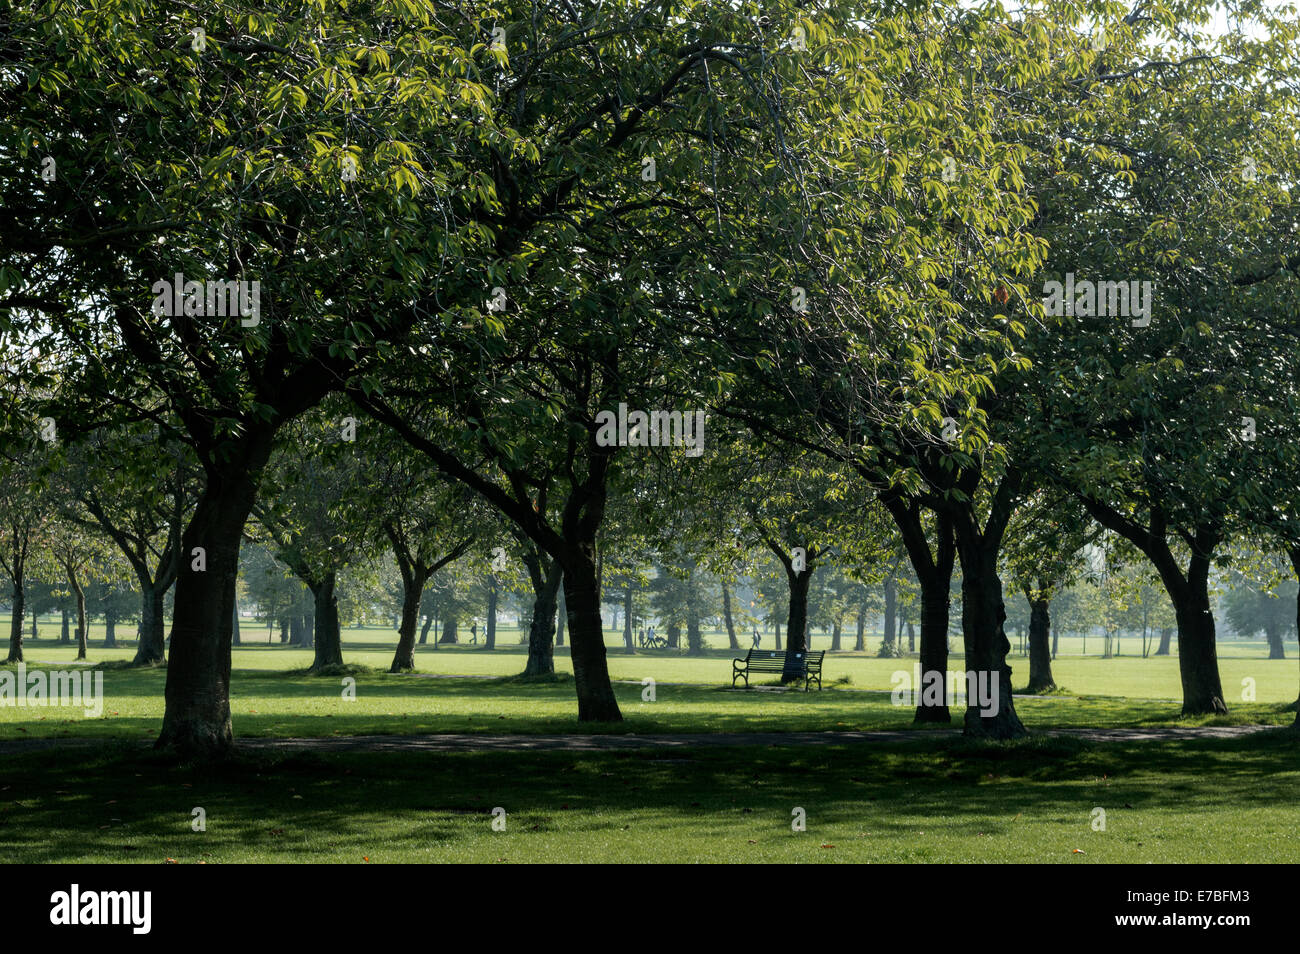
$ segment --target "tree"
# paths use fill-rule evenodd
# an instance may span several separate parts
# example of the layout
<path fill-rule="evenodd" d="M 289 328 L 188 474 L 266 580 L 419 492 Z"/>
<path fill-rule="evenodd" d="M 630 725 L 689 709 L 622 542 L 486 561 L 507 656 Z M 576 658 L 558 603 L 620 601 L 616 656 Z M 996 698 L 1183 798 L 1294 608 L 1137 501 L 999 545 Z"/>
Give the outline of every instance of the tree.
<path fill-rule="evenodd" d="M 1249 575 L 1239 571 L 1230 574 L 1232 586 L 1225 595 L 1224 604 L 1227 619 L 1234 630 L 1243 635 L 1253 635 L 1263 631 L 1268 645 L 1270 659 L 1286 659 L 1283 640 L 1287 634 L 1295 631 L 1297 619 L 1295 602 L 1297 587 L 1294 581 L 1280 579 L 1286 565 L 1282 556 L 1275 553 L 1258 569 L 1265 572 Z"/>
<path fill-rule="evenodd" d="M 368 493 L 362 469 L 367 463 L 348 441 L 333 440 L 338 432 L 331 421 L 301 419 L 288 427 L 298 452 L 290 453 L 287 447 L 273 460 L 265 478 L 268 494 L 253 507 L 258 520 L 275 546 L 276 556 L 310 589 L 314 600 L 313 671 L 329 671 L 343 663 L 337 589 L 340 572 L 351 563 L 367 554 L 373 543 L 365 529 L 374 519 L 370 511 L 384 499 Z M 305 448 L 310 456 L 300 456 Z"/>
<path fill-rule="evenodd" d="M 412 289 L 437 285 L 434 295 L 453 294 L 451 282 L 432 281 L 444 252 L 469 260 L 494 244 L 483 227 L 481 170 L 445 157 L 528 148 L 494 123 L 490 87 L 478 78 L 484 62 L 505 59 L 468 41 L 482 30 L 475 16 L 456 23 L 455 39 L 424 4 L 402 5 L 377 18 L 371 11 L 267 6 L 240 15 L 176 8 L 149 0 L 118 0 L 94 11 L 20 3 L 9 22 L 6 67 L 16 81 L 6 89 L 0 181 L 24 202 L 6 206 L 0 261 L 10 287 L 3 303 L 5 317 L 29 329 L 48 327 L 40 357 L 56 361 L 61 373 L 47 410 L 67 431 L 131 419 L 175 419 L 204 469 L 205 484 L 183 534 L 160 747 L 203 756 L 230 746 L 229 653 L 240 536 L 281 427 L 388 355 L 416 321 Z M 47 183 L 29 170 L 44 155 L 56 161 L 57 178 Z M 465 196 L 465 203 L 449 209 L 443 195 Z M 215 297 L 215 316 L 197 317 Z M 421 222 L 423 202 L 439 209 Z M 16 217 L 17 204 L 40 211 Z"/>
<path fill-rule="evenodd" d="M 19 449 L 16 456 L 0 458 L 0 567 L 10 579 L 12 586 L 10 632 L 7 662 L 23 662 L 23 633 L 28 567 L 35 551 L 43 542 L 51 520 L 51 507 L 38 481 L 36 452 L 31 449 Z"/>

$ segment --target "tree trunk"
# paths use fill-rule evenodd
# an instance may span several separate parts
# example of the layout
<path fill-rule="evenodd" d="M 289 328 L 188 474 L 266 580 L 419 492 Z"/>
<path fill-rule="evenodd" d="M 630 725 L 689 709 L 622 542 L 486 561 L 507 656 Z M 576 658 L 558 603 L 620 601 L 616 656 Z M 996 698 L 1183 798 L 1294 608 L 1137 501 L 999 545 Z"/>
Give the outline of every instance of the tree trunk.
<path fill-rule="evenodd" d="M 1050 624 L 1050 608 L 1048 599 L 1030 599 L 1029 648 L 1029 675 L 1028 692 L 1042 692 L 1056 688 L 1051 669 L 1051 656 L 1049 644 Z"/>
<path fill-rule="evenodd" d="M 442 633 L 438 641 L 438 645 L 447 644 L 458 644 L 458 618 L 455 612 L 451 612 L 443 621 L 442 628 Z"/>
<path fill-rule="evenodd" d="M 315 616 L 314 612 L 303 613 L 302 625 L 303 648 L 313 648 L 315 644 Z"/>
<path fill-rule="evenodd" d="M 681 628 L 679 622 L 669 622 L 666 628 L 666 637 L 668 648 L 675 649 L 680 649 L 680 634 Z"/>
<path fill-rule="evenodd" d="M 917 573 L 920 589 L 920 635 L 919 668 L 923 678 L 937 680 L 939 689 L 937 701 L 933 696 L 921 696 L 917 701 L 914 717 L 914 723 L 951 723 L 951 715 L 947 702 L 948 631 L 949 625 L 951 576 L 954 557 L 951 543 L 941 548 L 940 567 L 925 567 Z"/>
<path fill-rule="evenodd" d="M 241 535 L 255 498 L 257 478 L 271 451 L 271 433 L 260 433 L 248 440 L 238 457 L 208 470 L 208 482 L 182 535 L 165 693 L 166 708 L 156 747 L 173 750 L 182 755 L 209 758 L 227 752 L 233 741 L 229 701 L 230 653 Z M 205 566 L 196 570 L 194 550 L 204 549 Z"/>
<path fill-rule="evenodd" d="M 1300 547 L 1288 547 L 1288 555 L 1298 580 L 1300 580 Z M 1300 695 L 1298 695 L 1296 706 L 1297 714 L 1292 726 L 1297 730 L 1300 730 Z M 1297 595 L 1297 634 L 1300 638 L 1300 592 Z M 1300 658 L 1300 652 L 1299 650 L 1296 657 Z"/>
<path fill-rule="evenodd" d="M 33 606 L 32 613 L 32 618 L 30 634 L 30 638 L 33 640 L 39 639 L 37 611 Z"/>
<path fill-rule="evenodd" d="M 85 593 L 74 566 L 70 564 L 65 564 L 69 584 L 73 591 L 76 604 L 77 621 L 76 634 L 78 649 L 76 659 L 82 660 L 87 658 L 87 622 Z"/>
<path fill-rule="evenodd" d="M 412 567 L 408 574 L 404 574 L 402 606 L 398 629 L 399 637 L 394 657 L 389 670 L 391 674 L 415 669 L 414 651 L 419 612 L 428 575 L 418 567 Z M 432 620 L 426 620 L 424 627 L 426 633 Z"/>
<path fill-rule="evenodd" d="M 534 603 L 528 638 L 529 642 L 528 658 L 524 672 L 525 676 L 554 674 L 553 645 L 556 624 L 557 598 L 563 575 L 562 569 L 555 559 L 543 559 L 538 562 L 537 574 L 534 578 Z"/>
<path fill-rule="evenodd" d="M 165 644 L 164 593 L 161 588 L 152 584 L 145 586 L 142 579 L 141 616 L 140 635 L 135 656 L 133 660 L 133 665 L 153 665 L 164 662 L 165 657 Z"/>
<path fill-rule="evenodd" d="M 624 630 L 625 654 L 634 654 L 635 650 L 632 621 L 634 601 L 634 587 L 632 579 L 629 577 L 625 590 L 624 599 Z"/>
<path fill-rule="evenodd" d="M 10 637 L 7 662 L 24 662 L 23 647 L 23 628 L 25 612 L 25 587 L 20 579 L 16 579 L 13 584 L 12 597 Z M 22 573 L 16 573 L 17 577 Z"/>
<path fill-rule="evenodd" d="M 866 647 L 865 640 L 865 630 L 867 611 L 867 602 L 865 598 L 860 602 L 857 614 L 855 643 L 854 652 L 865 652 Z"/>
<path fill-rule="evenodd" d="M 830 650 L 836 652 L 841 651 L 842 615 L 837 615 L 833 622 Z"/>
<path fill-rule="evenodd" d="M 969 518 L 965 530 L 957 530 L 957 540 L 962 569 L 962 620 L 967 672 L 988 675 L 981 678 L 998 681 L 996 712 L 988 715 L 981 714 L 979 701 L 968 696 L 964 723 L 966 734 L 1001 739 L 1020 737 L 1028 733 L 1015 712 L 1011 681 L 1012 671 L 1006 660 L 1011 648 L 1004 629 L 1006 615 L 1001 581 L 997 571 L 997 548 L 978 538 L 971 528 Z"/>
<path fill-rule="evenodd" d="M 916 633 L 914 625 L 912 621 L 908 620 L 907 624 L 908 642 L 908 652 L 911 653 L 916 651 Z"/>
<path fill-rule="evenodd" d="M 330 570 L 313 588 L 315 625 L 314 644 L 314 659 L 311 671 L 318 671 L 327 667 L 342 666 L 341 631 L 338 613 L 338 602 L 336 588 L 336 571 Z"/>
<path fill-rule="evenodd" d="M 241 645 L 240 623 L 239 612 L 237 602 L 233 609 L 232 618 L 232 645 Z"/>
<path fill-rule="evenodd" d="M 609 677 L 600 608 L 600 596 L 594 554 L 594 540 L 568 546 L 563 559 L 563 585 L 571 642 L 571 656 L 579 708 L 579 722 L 621 722 L 622 718 Z"/>
<path fill-rule="evenodd" d="M 290 626 L 289 617 L 283 616 L 279 618 L 280 636 L 280 644 L 288 644 L 290 641 Z"/>
<path fill-rule="evenodd" d="M 66 644 L 71 642 L 71 632 L 69 620 L 69 614 L 66 608 L 61 608 L 61 621 L 60 644 Z"/>
<path fill-rule="evenodd" d="M 564 638 L 568 621 L 565 591 L 562 587 L 558 594 L 558 604 L 557 619 L 555 633 L 555 645 L 558 647 L 564 645 Z"/>
<path fill-rule="evenodd" d="M 105 640 L 104 644 L 105 648 L 116 648 L 116 635 L 115 631 L 117 619 L 114 613 L 111 609 L 106 609 L 105 616 Z"/>
<path fill-rule="evenodd" d="M 1286 659 L 1285 654 L 1283 640 L 1280 630 L 1275 626 L 1270 626 L 1265 629 L 1267 643 L 1269 648 L 1269 659 Z"/>
<path fill-rule="evenodd" d="M 298 614 L 293 614 L 288 618 L 289 628 L 289 645 L 296 647 L 301 647 L 305 645 L 304 626 L 304 621 L 302 616 Z"/>
<path fill-rule="evenodd" d="M 884 583 L 884 611 L 882 656 L 886 647 L 892 648 L 894 644 L 897 603 L 896 586 L 895 578 L 891 575 Z"/>
<path fill-rule="evenodd" d="M 492 651 L 495 647 L 498 601 L 499 597 L 496 577 L 491 577 L 487 601 L 485 639 L 484 646 L 487 651 Z"/>
<path fill-rule="evenodd" d="M 731 596 L 728 584 L 724 580 L 721 585 L 725 626 L 727 631 L 730 650 L 738 652 L 741 648 L 737 638 L 732 611 Z"/>
<path fill-rule="evenodd" d="M 789 605 L 786 635 L 786 659 L 782 679 L 783 684 L 802 680 L 807 666 L 794 659 L 795 654 L 807 653 L 806 636 L 808 621 L 808 595 L 814 568 L 809 560 L 802 571 L 797 571 L 787 564 L 786 570 L 789 589 Z"/>
<path fill-rule="evenodd" d="M 1174 608 L 1179 642 L 1179 666 L 1183 692 L 1182 715 L 1223 714 L 1228 712 L 1221 683 L 1217 660 L 1215 624 L 1210 606 L 1208 583 L 1212 549 L 1207 540 L 1201 540 L 1197 552 L 1193 552 L 1184 575 L 1164 541 L 1160 539 L 1158 547 L 1150 546 L 1145 551 L 1159 573 Z"/>
<path fill-rule="evenodd" d="M 686 602 L 687 624 L 687 655 L 697 656 L 703 653 L 702 635 L 694 590 L 695 581 L 692 573 L 692 579 L 688 581 L 688 597 Z"/>
<path fill-rule="evenodd" d="M 1159 645 L 1154 654 L 1156 656 L 1166 656 L 1170 655 L 1173 630 L 1170 628 L 1160 628 L 1160 640 Z"/>
<path fill-rule="evenodd" d="M 1182 715 L 1224 714 L 1228 712 L 1218 670 L 1215 625 L 1211 610 L 1207 585 L 1204 581 L 1205 576 L 1198 571 L 1191 574 L 1194 578 L 1174 605 L 1179 642 L 1179 666 L 1184 696 Z"/>

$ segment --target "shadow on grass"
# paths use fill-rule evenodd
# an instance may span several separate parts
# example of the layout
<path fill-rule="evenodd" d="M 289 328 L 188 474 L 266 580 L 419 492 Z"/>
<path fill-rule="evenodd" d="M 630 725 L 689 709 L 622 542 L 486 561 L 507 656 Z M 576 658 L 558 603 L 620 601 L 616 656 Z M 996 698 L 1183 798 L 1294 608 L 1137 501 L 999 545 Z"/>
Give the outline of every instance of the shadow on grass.
<path fill-rule="evenodd" d="M 946 839 L 1014 833 L 1023 814 L 1084 829 L 1093 805 L 1105 805 L 1117 823 L 1126 812 L 1227 817 L 1255 804 L 1288 804 L 1294 794 L 1300 735 L 1283 729 L 1247 739 L 1100 745 L 1067 739 L 1035 738 L 1003 744 L 938 739 L 804 749 L 684 749 L 664 752 L 367 753 L 241 754 L 218 766 L 176 765 L 156 755 L 112 745 L 87 751 L 31 753 L 4 759 L 5 802 L 0 807 L 0 857 L 14 862 L 201 860 L 360 860 L 427 853 L 432 844 L 470 852 L 486 834 L 493 807 L 507 806 L 512 833 L 619 836 L 631 827 L 670 854 L 675 841 L 738 840 L 788 836 L 792 806 L 804 807 L 819 827 L 844 829 L 913 845 L 919 861 L 930 850 L 922 833 L 941 829 Z M 190 830 L 195 806 L 207 812 L 207 832 Z"/>

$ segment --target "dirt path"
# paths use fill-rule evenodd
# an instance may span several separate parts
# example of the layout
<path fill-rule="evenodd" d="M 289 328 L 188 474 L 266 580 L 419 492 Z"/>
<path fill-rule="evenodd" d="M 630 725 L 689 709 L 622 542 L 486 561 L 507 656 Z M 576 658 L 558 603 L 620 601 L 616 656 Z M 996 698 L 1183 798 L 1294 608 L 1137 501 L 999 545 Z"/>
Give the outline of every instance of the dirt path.
<path fill-rule="evenodd" d="M 500 735 L 457 733 L 415 735 L 373 735 L 308 738 L 241 738 L 236 741 L 241 749 L 252 751 L 409 751 L 553 751 L 594 752 L 618 750 L 671 750 L 699 747 L 758 746 L 810 746 L 861 743 L 921 741 L 930 738 L 953 738 L 960 735 L 959 728 L 926 730 L 891 730 L 828 732 L 661 734 L 649 735 L 622 734 Z M 1096 742 L 1140 742 L 1172 740 L 1237 738 L 1276 727 L 1247 725 L 1226 727 L 1100 728 L 1076 728 L 1049 730 L 1040 734 L 1056 737 L 1073 737 Z M 51 748 L 105 745 L 148 746 L 150 742 L 64 738 L 0 740 L 0 754 L 14 754 Z"/>

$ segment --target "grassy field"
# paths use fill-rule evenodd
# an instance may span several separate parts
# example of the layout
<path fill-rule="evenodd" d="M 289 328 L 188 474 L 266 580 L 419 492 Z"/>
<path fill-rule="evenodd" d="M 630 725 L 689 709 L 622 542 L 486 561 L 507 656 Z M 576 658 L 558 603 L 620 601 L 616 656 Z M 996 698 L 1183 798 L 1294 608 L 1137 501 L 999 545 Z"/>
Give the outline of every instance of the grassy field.
<path fill-rule="evenodd" d="M 1300 778 L 1300 736 L 1287 730 L 1241 738 L 1098 743 L 1038 736 L 1014 744 L 982 745 L 917 729 L 915 741 L 778 748 L 760 746 L 634 751 L 241 753 L 217 768 L 174 765 L 138 744 L 154 737 L 162 719 L 165 669 L 126 669 L 134 646 L 105 650 L 91 631 L 90 665 L 104 668 L 105 711 L 98 719 L 70 709 L 0 707 L 0 739 L 91 738 L 102 744 L 0 755 L 0 862 L 595 862 L 640 861 L 1111 862 L 1300 862 L 1294 793 Z M 307 676 L 311 652 L 249 640 L 233 652 L 232 705 L 235 734 L 244 738 L 457 732 L 490 734 L 823 731 L 910 728 L 911 709 L 890 704 L 891 675 L 915 661 L 846 653 L 827 657 L 825 692 L 730 691 L 731 653 L 718 648 L 699 658 L 661 650 L 624 656 L 618 634 L 609 634 L 610 665 L 625 723 L 579 726 L 567 650 L 558 650 L 554 679 L 515 679 L 526 658 L 513 633 L 504 633 L 495 653 L 473 646 L 417 649 L 418 675 L 388 675 L 394 635 L 381 629 L 344 630 L 344 653 L 355 678 L 355 700 L 344 699 L 344 675 Z M 1180 720 L 1177 658 L 1060 656 L 1053 667 L 1064 692 L 1015 701 L 1030 729 L 1259 723 L 1290 725 L 1297 684 L 1297 660 L 1268 661 L 1262 644 L 1228 641 L 1220 656 L 1230 716 Z M 70 668 L 76 648 L 45 639 L 26 644 L 30 668 Z M 1230 695 L 1246 676 L 1256 680 L 1256 702 L 1240 702 Z M 190 830 L 195 807 L 206 811 L 206 832 Z M 793 809 L 806 811 L 807 831 L 791 830 Z M 491 810 L 507 811 L 506 831 L 493 831 Z M 1013 656 L 1016 684 L 1023 684 L 1027 661 Z M 1095 808 L 1106 809 L 1106 831 L 1092 828 Z M 642 698 L 646 677 L 656 680 L 654 702 Z"/>
<path fill-rule="evenodd" d="M 1059 863 L 1300 862 L 1297 736 L 1281 730 L 1247 739 L 1121 744 L 1038 739 L 993 746 L 946 740 L 791 749 L 760 748 L 597 753 L 366 753 L 249 757 L 212 769 L 172 766 L 144 753 L 112 747 L 7 756 L 0 786 L 0 859 L 19 862 L 649 862 L 1054 862 Z M 505 832 L 491 830 L 493 807 L 507 811 Z M 206 832 L 191 830 L 195 807 L 206 812 Z M 806 832 L 792 831 L 792 811 L 806 812 Z M 1096 808 L 1105 809 L 1106 831 L 1093 830 Z"/>
<path fill-rule="evenodd" d="M 241 736 L 315 736 L 383 733 L 470 732 L 474 733 L 798 731 L 909 728 L 912 709 L 891 704 L 890 673 L 912 667 L 912 661 L 836 655 L 827 666 L 828 687 L 823 693 L 730 691 L 730 656 L 721 652 L 693 659 L 651 650 L 633 657 L 611 656 L 610 664 L 625 722 L 616 726 L 578 724 L 568 657 L 559 654 L 555 680 L 527 681 L 510 678 L 522 669 L 525 657 L 518 647 L 491 653 L 472 648 L 429 650 L 419 656 L 420 675 L 399 675 L 356 669 L 354 699 L 344 698 L 345 677 L 306 675 L 310 652 L 269 647 L 236 649 L 230 701 L 236 733 Z M 1254 672 L 1259 693 L 1255 702 L 1230 701 L 1231 714 L 1215 718 L 1179 719 L 1176 659 L 1079 659 L 1058 659 L 1058 681 L 1072 690 L 1077 686 L 1111 687 L 1103 694 L 1074 691 L 1016 699 L 1017 711 L 1031 729 L 1251 723 L 1285 724 L 1294 717 L 1284 709 L 1296 696 L 1295 661 L 1224 659 L 1225 686 L 1239 673 Z M 125 669 L 121 661 L 105 666 L 103 715 L 91 718 L 79 709 L 0 707 L 0 738 L 79 737 L 147 739 L 157 731 L 162 717 L 165 669 Z M 65 667 L 74 654 L 66 646 L 29 651 L 29 669 Z M 345 658 L 378 663 L 384 649 L 349 643 Z M 643 699 L 643 678 L 655 679 L 655 701 Z M 831 685 L 842 674 L 852 681 Z"/>

